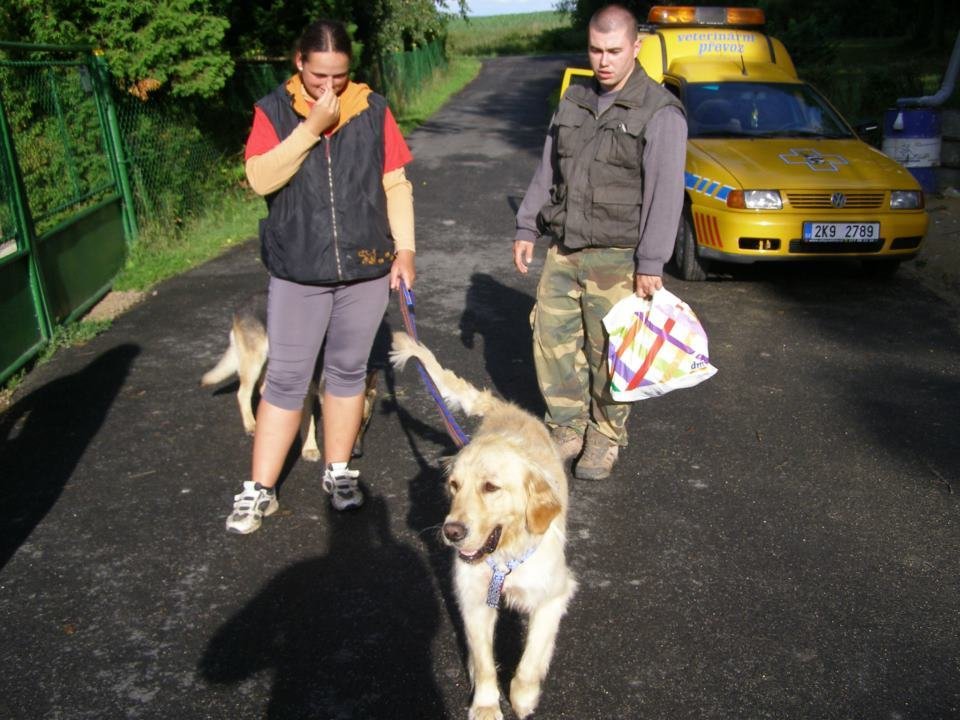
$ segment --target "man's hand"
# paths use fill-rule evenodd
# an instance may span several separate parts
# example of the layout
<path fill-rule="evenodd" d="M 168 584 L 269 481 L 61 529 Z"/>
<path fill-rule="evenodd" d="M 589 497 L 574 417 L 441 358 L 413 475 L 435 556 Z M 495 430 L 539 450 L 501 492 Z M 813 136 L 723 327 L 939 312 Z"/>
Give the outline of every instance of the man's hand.
<path fill-rule="evenodd" d="M 514 240 L 513 252 L 514 262 L 517 269 L 522 275 L 528 273 L 528 267 L 533 258 L 534 243 L 530 241 L 520 240 Z"/>
<path fill-rule="evenodd" d="M 390 290 L 399 290 L 400 286 L 400 280 L 402 279 L 408 289 L 413 289 L 414 282 L 416 274 L 415 267 L 415 253 L 410 250 L 399 250 L 396 255 L 391 268 L 390 277 Z"/>
<path fill-rule="evenodd" d="M 327 130 L 338 122 L 340 113 L 340 105 L 339 98 L 334 91 L 327 89 L 318 97 L 304 123 L 313 134 L 319 137 L 321 133 Z"/>
<path fill-rule="evenodd" d="M 651 298 L 655 292 L 663 287 L 662 278 L 658 276 L 635 274 L 635 291 L 636 295 L 642 298 Z"/>

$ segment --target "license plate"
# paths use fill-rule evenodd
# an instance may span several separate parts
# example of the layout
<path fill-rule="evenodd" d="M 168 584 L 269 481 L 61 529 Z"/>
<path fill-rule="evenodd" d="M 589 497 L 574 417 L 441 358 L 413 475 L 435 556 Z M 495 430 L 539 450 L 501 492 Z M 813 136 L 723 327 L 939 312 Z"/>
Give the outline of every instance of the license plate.
<path fill-rule="evenodd" d="M 835 222 L 803 222 L 803 239 L 812 242 L 871 242 L 879 239 L 880 223 L 873 222 L 859 223 Z"/>

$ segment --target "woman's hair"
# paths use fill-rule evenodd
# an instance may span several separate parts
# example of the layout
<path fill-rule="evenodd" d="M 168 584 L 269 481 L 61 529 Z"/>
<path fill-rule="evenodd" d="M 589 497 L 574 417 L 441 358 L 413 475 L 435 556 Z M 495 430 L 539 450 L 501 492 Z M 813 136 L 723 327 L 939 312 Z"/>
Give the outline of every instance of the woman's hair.
<path fill-rule="evenodd" d="M 350 38 L 344 25 L 340 21 L 322 19 L 313 23 L 305 29 L 298 42 L 297 48 L 301 56 L 305 58 L 312 52 L 331 52 L 342 53 L 352 60 L 352 46 Z"/>

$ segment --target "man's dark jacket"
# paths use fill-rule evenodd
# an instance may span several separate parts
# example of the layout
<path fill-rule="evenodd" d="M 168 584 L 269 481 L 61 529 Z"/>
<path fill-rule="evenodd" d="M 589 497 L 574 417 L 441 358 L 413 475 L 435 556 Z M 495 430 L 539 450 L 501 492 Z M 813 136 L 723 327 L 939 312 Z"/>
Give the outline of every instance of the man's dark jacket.
<path fill-rule="evenodd" d="M 538 223 L 542 232 L 553 234 L 568 251 L 590 247 L 636 247 L 639 239 L 639 228 L 643 191 L 643 158 L 646 125 L 657 110 L 671 105 L 683 112 L 682 103 L 649 77 L 637 62 L 633 71 L 611 105 L 601 116 L 597 116 L 598 99 L 596 83 L 570 86 L 558 106 L 554 127 L 554 183 L 550 191 L 550 200 L 540 211 Z"/>

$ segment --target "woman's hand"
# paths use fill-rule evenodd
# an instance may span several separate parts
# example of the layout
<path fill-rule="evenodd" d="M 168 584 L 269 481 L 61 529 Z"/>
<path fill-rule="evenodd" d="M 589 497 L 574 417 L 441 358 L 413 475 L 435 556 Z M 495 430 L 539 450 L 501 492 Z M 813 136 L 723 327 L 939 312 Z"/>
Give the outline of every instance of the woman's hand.
<path fill-rule="evenodd" d="M 307 127 L 314 135 L 319 136 L 338 122 L 340 113 L 340 101 L 336 93 L 328 89 L 317 98 L 309 114 L 304 122 Z"/>
<path fill-rule="evenodd" d="M 413 289 L 416 274 L 415 265 L 415 252 L 410 250 L 398 250 L 391 268 L 390 277 L 390 290 L 399 290 L 400 286 L 400 280 L 402 279 L 408 289 Z"/>

